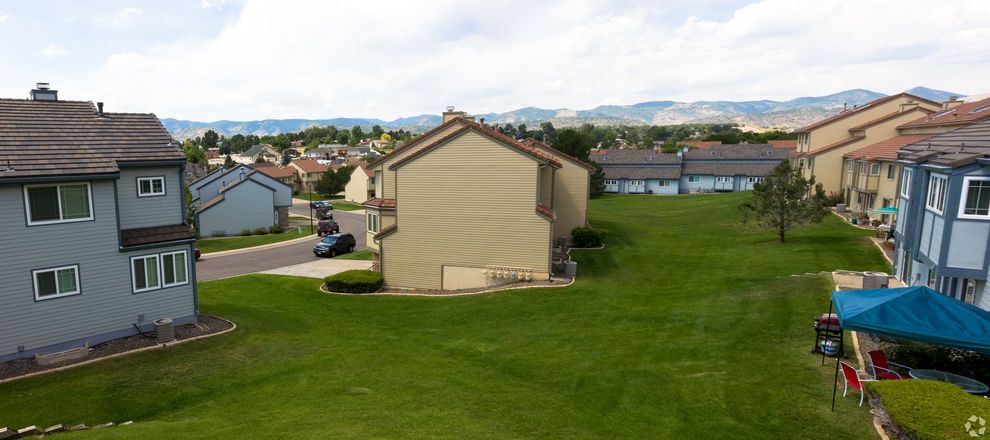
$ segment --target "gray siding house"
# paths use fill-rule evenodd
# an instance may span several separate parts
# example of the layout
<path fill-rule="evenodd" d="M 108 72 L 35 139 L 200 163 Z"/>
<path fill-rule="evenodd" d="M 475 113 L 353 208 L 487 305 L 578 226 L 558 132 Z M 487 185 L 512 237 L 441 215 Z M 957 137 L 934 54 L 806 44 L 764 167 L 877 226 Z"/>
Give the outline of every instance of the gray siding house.
<path fill-rule="evenodd" d="M 267 228 L 276 225 L 283 227 L 288 227 L 288 209 L 292 204 L 292 187 L 247 165 L 239 165 L 228 170 L 219 169 L 190 184 L 195 209 L 196 229 L 203 236 L 217 236 L 236 235 L 243 229 Z"/>
<path fill-rule="evenodd" d="M 987 281 L 990 270 L 990 120 L 985 120 L 903 147 L 897 154 L 903 169 L 900 181 L 899 210 L 894 232 L 896 241 L 895 260 L 895 275 L 908 285 L 926 285 L 956 299 L 990 310 L 990 292 Z"/>
<path fill-rule="evenodd" d="M 156 319 L 171 318 L 177 324 L 196 322 L 197 308 L 193 233 L 185 223 L 182 175 L 185 158 L 155 115 L 105 113 L 91 102 L 59 101 L 54 93 L 46 100 L 0 99 L 0 207 L 0 231 L 5 241 L 0 262 L 0 361 L 66 350 L 135 334 L 135 326 L 149 331 Z"/>
<path fill-rule="evenodd" d="M 756 182 L 760 181 L 793 150 L 768 144 L 724 144 L 712 146 L 708 149 L 684 150 L 674 153 L 664 153 L 653 150 L 627 150 L 623 149 L 603 150 L 592 154 L 591 159 L 601 165 L 605 176 L 605 192 L 625 194 L 679 194 L 709 192 L 727 192 L 751 190 Z"/>

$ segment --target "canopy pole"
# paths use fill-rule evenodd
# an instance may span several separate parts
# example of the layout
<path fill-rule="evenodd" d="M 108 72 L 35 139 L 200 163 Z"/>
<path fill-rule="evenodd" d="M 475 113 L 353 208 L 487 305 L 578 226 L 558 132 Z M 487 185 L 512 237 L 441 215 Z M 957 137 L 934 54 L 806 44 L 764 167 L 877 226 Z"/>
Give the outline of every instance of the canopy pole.
<path fill-rule="evenodd" d="M 840 357 L 836 356 L 835 370 L 833 384 L 833 393 L 832 398 L 831 411 L 834 412 L 834 409 L 837 391 L 837 382 L 839 370 L 839 358 Z"/>
<path fill-rule="evenodd" d="M 826 329 L 829 329 L 831 321 L 830 316 L 832 313 L 833 307 L 833 303 L 830 299 L 830 306 L 829 311 L 827 316 L 828 320 L 826 322 Z M 824 366 L 825 360 L 825 347 L 822 347 L 821 351 L 822 355 L 821 365 Z M 828 333 L 826 332 L 825 342 L 828 340 Z M 817 340 L 816 343 L 817 345 Z"/>
<path fill-rule="evenodd" d="M 831 411 L 834 412 L 834 408 L 837 391 L 837 384 L 839 365 L 839 359 L 841 355 L 843 331 L 840 325 L 839 329 L 840 333 L 840 346 L 839 351 L 836 352 L 836 362 L 833 383 L 833 393 L 832 398 Z M 833 309 L 834 303 L 830 300 L 829 317 L 828 325 L 831 321 L 830 316 Z M 822 366 L 824 366 L 825 356 L 825 351 L 826 350 L 822 349 Z"/>

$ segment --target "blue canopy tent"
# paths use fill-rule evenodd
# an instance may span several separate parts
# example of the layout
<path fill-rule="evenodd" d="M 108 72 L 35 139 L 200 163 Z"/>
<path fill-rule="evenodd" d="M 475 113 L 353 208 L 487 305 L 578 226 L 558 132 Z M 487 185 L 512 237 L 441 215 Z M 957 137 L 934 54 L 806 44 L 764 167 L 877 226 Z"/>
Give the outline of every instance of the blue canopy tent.
<path fill-rule="evenodd" d="M 990 312 L 946 296 L 925 286 L 869 290 L 836 291 L 832 293 L 832 302 L 838 316 L 840 327 L 844 330 L 858 331 L 895 338 L 905 339 L 990 354 Z M 838 377 L 838 359 L 837 355 L 836 382 Z M 833 392 L 833 410 L 836 387 Z"/>

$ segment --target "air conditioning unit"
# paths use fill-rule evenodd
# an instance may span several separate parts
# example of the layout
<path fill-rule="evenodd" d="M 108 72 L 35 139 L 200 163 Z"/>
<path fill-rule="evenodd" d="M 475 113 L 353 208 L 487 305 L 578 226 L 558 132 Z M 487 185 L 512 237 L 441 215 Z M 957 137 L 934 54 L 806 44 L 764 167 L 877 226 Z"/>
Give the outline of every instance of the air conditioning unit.
<path fill-rule="evenodd" d="M 172 320 L 168 318 L 165 318 L 154 321 L 155 338 L 158 343 L 165 343 L 175 341 L 174 328 Z"/>
<path fill-rule="evenodd" d="M 882 272 L 863 272 L 863 283 L 862 288 L 865 290 L 881 289 L 889 287 L 889 275 Z"/>

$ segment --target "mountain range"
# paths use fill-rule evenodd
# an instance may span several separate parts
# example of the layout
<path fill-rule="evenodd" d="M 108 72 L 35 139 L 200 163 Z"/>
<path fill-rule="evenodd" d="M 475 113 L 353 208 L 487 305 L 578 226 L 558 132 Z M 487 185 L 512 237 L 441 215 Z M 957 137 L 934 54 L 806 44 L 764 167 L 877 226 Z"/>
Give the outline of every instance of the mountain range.
<path fill-rule="evenodd" d="M 589 110 L 549 109 L 527 107 L 502 113 L 475 114 L 490 123 L 526 124 L 533 128 L 546 120 L 558 127 L 575 126 L 587 123 L 599 125 L 669 125 L 687 123 L 736 123 L 748 129 L 757 130 L 773 128 L 787 130 L 797 128 L 833 114 L 845 107 L 861 105 L 885 95 L 881 93 L 863 89 L 852 89 L 833 94 L 815 97 L 801 97 L 785 101 L 764 100 L 750 101 L 708 101 L 680 102 L 668 100 L 651 101 L 628 105 L 602 105 Z M 425 114 L 388 121 L 370 118 L 293 119 L 271 119 L 247 121 L 226 121 L 202 122 L 166 118 L 161 121 L 176 139 L 185 139 L 200 136 L 210 128 L 227 136 L 239 134 L 272 135 L 287 132 L 298 132 L 308 127 L 331 125 L 348 128 L 357 125 L 367 128 L 377 124 L 387 129 L 403 128 L 414 131 L 423 131 L 441 123 L 440 114 Z M 940 102 L 961 94 L 918 86 L 905 91 L 920 97 Z"/>

